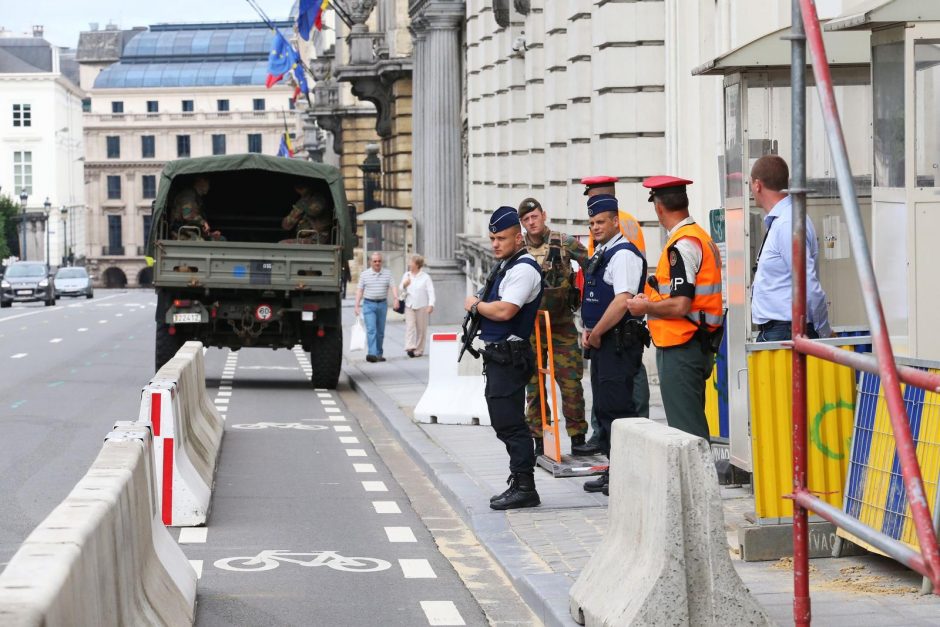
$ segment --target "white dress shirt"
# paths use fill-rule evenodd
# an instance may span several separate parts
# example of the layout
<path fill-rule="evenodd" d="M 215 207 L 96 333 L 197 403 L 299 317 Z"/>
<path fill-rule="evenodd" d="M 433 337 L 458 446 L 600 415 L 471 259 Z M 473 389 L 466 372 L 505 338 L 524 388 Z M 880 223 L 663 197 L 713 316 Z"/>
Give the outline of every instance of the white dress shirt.
<path fill-rule="evenodd" d="M 643 273 L 643 259 L 631 250 L 620 250 L 614 254 L 605 268 L 602 280 L 612 286 L 615 294 L 627 293 L 635 295 L 641 280 L 645 280 Z M 617 233 L 611 240 L 599 247 L 595 254 L 603 254 L 606 250 L 626 241 L 621 233 Z"/>
<path fill-rule="evenodd" d="M 791 321 L 792 315 L 792 200 L 787 196 L 776 204 L 764 219 L 767 230 L 767 236 L 760 254 L 752 289 L 752 321 L 759 325 L 772 320 Z M 818 273 L 818 245 L 812 220 L 806 216 L 806 245 L 807 321 L 812 323 L 821 337 L 827 337 L 831 335 L 828 317 L 827 298 L 819 282 Z"/>

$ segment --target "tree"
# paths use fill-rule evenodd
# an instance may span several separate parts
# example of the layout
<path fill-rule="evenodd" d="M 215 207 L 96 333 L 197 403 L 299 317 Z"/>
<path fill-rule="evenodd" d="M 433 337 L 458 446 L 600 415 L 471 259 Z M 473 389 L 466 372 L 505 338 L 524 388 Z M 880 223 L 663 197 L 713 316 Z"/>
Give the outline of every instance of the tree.
<path fill-rule="evenodd" d="M 20 207 L 19 203 L 4 195 L 0 195 L 0 259 L 4 259 L 12 254 L 19 254 L 19 241 L 16 217 Z"/>

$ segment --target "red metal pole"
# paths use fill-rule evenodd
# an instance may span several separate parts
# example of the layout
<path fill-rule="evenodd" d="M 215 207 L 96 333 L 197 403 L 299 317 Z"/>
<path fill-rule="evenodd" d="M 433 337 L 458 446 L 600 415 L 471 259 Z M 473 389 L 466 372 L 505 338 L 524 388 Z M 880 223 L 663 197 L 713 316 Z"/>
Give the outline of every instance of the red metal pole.
<path fill-rule="evenodd" d="M 806 62 L 806 40 L 801 14 L 801 7 L 797 0 L 792 0 L 791 46 L 792 150 L 791 160 L 792 170 L 789 193 L 792 203 L 792 222 L 791 247 L 793 278 L 792 283 L 791 336 L 798 339 L 805 335 L 806 313 L 806 84 L 805 76 Z M 792 422 L 793 486 L 795 494 L 806 490 L 807 464 L 807 418 L 806 355 L 794 349 L 791 353 L 792 365 Z M 799 627 L 809 626 L 811 621 L 811 605 L 809 589 L 808 511 L 797 501 L 793 501 L 793 547 L 794 591 L 793 612 L 795 625 Z"/>
<path fill-rule="evenodd" d="M 856 257 L 861 285 L 872 333 L 873 344 L 878 358 L 882 385 L 886 399 L 907 495 L 922 554 L 928 569 L 928 575 L 936 588 L 940 580 L 940 554 L 910 428 L 902 398 L 890 340 L 869 255 L 860 222 L 840 120 L 835 100 L 826 52 L 813 0 L 799 0 L 802 11 L 802 18 L 813 55 L 813 69 L 827 132 L 839 182 L 840 194 L 847 209 L 846 214 L 850 229 L 850 237 Z M 847 211 L 851 205 L 855 211 Z"/>
<path fill-rule="evenodd" d="M 881 373 L 878 359 L 872 355 L 857 353 L 834 346 L 824 344 L 805 338 L 794 338 L 791 345 L 800 352 L 859 370 L 876 374 Z M 905 366 L 897 366 L 898 375 L 901 382 L 918 388 L 940 393 L 940 375 L 933 374 L 927 371 Z"/>

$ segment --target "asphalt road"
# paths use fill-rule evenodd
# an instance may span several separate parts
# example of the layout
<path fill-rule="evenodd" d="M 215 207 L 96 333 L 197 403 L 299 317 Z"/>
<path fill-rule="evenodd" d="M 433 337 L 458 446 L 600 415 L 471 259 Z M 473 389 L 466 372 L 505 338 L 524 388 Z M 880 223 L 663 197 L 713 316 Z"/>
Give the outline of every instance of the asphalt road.
<path fill-rule="evenodd" d="M 424 480 L 420 484 L 365 405 L 348 392 L 313 390 L 309 381 L 310 357 L 299 350 L 245 349 L 239 352 L 211 349 L 206 353 L 207 391 L 227 421 L 208 526 L 198 529 L 171 529 L 200 575 L 196 625 L 487 625 L 481 606 L 499 598 L 503 608 L 519 601 L 506 594 L 508 584 L 480 552 L 472 538 Z M 151 378 L 153 358 L 153 293 L 99 290 L 93 300 L 60 300 L 58 306 L 18 305 L 0 312 L 0 503 L 0 566 L 4 565 L 25 537 L 70 491 L 100 450 L 101 442 L 116 420 L 136 420 L 141 387 Z M 397 481 L 371 442 L 377 441 L 403 481 Z M 481 603 L 470 594 L 465 580 L 473 587 Z M 437 546 L 448 546 L 448 558 Z"/>

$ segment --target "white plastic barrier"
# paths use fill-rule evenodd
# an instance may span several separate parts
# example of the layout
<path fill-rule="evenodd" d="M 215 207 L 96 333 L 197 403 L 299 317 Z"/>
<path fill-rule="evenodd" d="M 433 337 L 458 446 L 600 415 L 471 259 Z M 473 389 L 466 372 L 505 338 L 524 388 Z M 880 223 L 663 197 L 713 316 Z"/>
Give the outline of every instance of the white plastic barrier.
<path fill-rule="evenodd" d="M 689 625 L 697 627 L 736 625 L 756 626 L 773 624 L 742 583 L 730 560 L 717 477 L 708 444 L 703 439 L 643 418 L 623 418 L 613 423 L 608 532 L 570 591 L 570 613 L 581 625 Z"/>
<path fill-rule="evenodd" d="M 457 359 L 460 344 L 459 333 L 435 333 L 431 335 L 428 384 L 414 411 L 415 421 L 423 423 L 456 424 L 476 424 L 487 425 L 491 424 L 484 396 L 485 382 L 482 372 L 482 360 L 474 359 L 469 353 L 465 354 L 459 365 Z"/>
<path fill-rule="evenodd" d="M 59 506 L 29 536 L 0 575 L 0 624 L 5 626 L 32 627 L 159 625 L 189 625 L 193 624 L 196 594 L 196 574 L 160 519 L 156 501 L 151 437 L 148 429 L 120 427 L 111 433 L 87 474 Z"/>
<path fill-rule="evenodd" d="M 197 342 L 188 342 L 174 357 L 166 363 L 143 390 L 140 404 L 139 421 L 150 425 L 153 431 L 159 502 L 164 524 L 175 526 L 196 526 L 205 524 L 211 503 L 211 491 L 223 433 L 223 421 L 206 395 L 202 346 Z"/>

